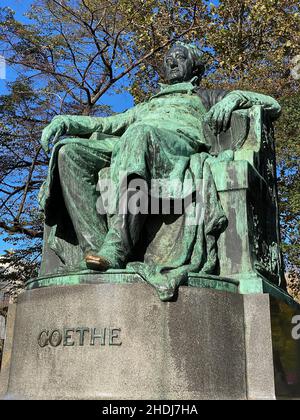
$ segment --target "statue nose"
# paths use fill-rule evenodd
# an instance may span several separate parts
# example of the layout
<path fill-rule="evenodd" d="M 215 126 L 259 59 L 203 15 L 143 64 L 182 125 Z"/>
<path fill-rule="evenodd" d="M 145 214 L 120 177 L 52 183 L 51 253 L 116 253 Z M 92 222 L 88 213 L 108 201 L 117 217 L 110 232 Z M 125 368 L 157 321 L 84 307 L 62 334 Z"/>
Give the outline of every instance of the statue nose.
<path fill-rule="evenodd" d="M 178 65 L 177 66 L 177 61 L 176 61 L 173 59 L 170 64 L 170 66 L 172 69 L 177 67 Z"/>

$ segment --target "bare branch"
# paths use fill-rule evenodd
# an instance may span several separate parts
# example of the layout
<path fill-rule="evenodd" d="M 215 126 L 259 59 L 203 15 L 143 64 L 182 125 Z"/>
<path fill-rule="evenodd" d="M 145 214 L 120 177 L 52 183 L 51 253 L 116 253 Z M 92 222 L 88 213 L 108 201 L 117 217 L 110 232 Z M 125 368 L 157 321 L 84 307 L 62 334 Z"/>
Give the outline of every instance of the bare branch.
<path fill-rule="evenodd" d="M 102 95 L 115 83 L 126 75 L 135 68 L 158 52 L 162 50 L 172 43 L 175 40 L 171 39 L 168 39 L 168 40 L 154 49 L 153 49 L 148 53 L 144 55 L 144 56 L 137 60 L 117 76 L 109 81 L 102 89 L 100 89 L 98 93 L 92 97 L 92 104 L 95 104 Z M 189 32 L 194 29 L 198 29 L 200 27 L 195 27 L 193 22 L 191 26 L 187 29 L 179 34 L 176 38 L 179 38 L 185 35 Z"/>
<path fill-rule="evenodd" d="M 10 226 L 3 221 L 0 220 L 0 228 L 6 231 L 7 233 L 12 234 L 23 234 L 31 238 L 42 238 L 43 236 L 43 232 L 41 231 L 36 231 L 32 229 L 27 228 L 18 223 L 11 225 Z"/>
<path fill-rule="evenodd" d="M 19 222 L 20 217 L 23 211 L 30 184 L 33 173 L 35 167 L 36 161 L 40 152 L 42 148 L 43 147 L 39 146 L 36 151 L 34 158 L 31 165 L 26 183 L 24 191 L 23 197 L 20 204 L 18 213 L 14 221 L 17 222 Z"/>

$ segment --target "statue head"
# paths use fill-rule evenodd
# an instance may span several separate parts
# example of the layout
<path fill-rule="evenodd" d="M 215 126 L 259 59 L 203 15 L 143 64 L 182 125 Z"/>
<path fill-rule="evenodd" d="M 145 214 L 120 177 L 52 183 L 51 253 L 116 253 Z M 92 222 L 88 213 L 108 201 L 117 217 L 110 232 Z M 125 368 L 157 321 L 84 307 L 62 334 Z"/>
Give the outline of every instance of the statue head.
<path fill-rule="evenodd" d="M 194 45 L 190 44 L 186 44 L 182 42 L 176 42 L 165 55 L 164 60 L 164 64 L 163 66 L 166 80 L 171 84 L 178 83 L 186 81 L 190 81 L 196 75 L 200 81 L 205 71 L 205 65 L 203 60 L 203 56 L 200 50 Z"/>

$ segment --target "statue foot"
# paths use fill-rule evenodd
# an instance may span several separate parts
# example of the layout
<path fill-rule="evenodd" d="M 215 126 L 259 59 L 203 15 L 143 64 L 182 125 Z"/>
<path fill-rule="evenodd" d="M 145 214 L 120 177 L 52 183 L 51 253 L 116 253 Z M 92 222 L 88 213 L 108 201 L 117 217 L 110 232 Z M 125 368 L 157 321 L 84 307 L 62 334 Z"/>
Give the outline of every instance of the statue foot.
<path fill-rule="evenodd" d="M 157 287 L 156 289 L 159 297 L 161 301 L 166 302 L 167 302 L 173 299 L 174 298 L 175 290 L 172 288 L 169 289 L 164 287 Z"/>
<path fill-rule="evenodd" d="M 95 255 L 90 254 L 85 257 L 85 259 L 86 265 L 89 269 L 99 271 L 105 271 L 111 268 L 111 264 L 108 260 L 103 257 Z"/>

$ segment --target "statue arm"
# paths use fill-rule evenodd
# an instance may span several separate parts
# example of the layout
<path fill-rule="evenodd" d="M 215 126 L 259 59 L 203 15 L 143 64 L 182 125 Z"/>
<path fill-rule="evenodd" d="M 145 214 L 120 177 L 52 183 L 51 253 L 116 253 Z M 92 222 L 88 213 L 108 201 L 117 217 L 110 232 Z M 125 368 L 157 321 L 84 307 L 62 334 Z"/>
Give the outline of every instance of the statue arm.
<path fill-rule="evenodd" d="M 267 111 L 269 116 L 274 120 L 280 116 L 281 111 L 281 107 L 275 99 L 270 96 L 258 93 L 246 91 L 237 90 L 231 92 L 226 95 L 225 100 L 229 99 L 236 104 L 236 109 L 247 109 L 253 107 L 251 106 L 259 105 L 263 107 L 263 109 Z"/>
<path fill-rule="evenodd" d="M 100 117 L 78 116 L 63 116 L 64 121 L 65 125 L 65 134 L 73 136 L 80 136 L 89 135 L 97 131 L 102 133 L 112 135 L 121 136 L 132 122 L 134 121 L 134 109 L 127 110 L 129 111 L 108 117 Z"/>
<path fill-rule="evenodd" d="M 69 115 L 56 116 L 52 121 L 56 121 L 57 120 L 61 121 L 64 125 L 64 134 L 74 136 L 85 136 L 93 133 L 93 132 L 98 130 L 101 124 L 100 119 L 96 117 L 85 116 Z"/>
<path fill-rule="evenodd" d="M 50 124 L 42 132 L 41 144 L 46 153 L 49 151 L 49 141 L 53 138 L 54 143 L 62 136 L 66 135 L 75 136 L 83 136 L 90 135 L 95 132 L 99 132 L 112 135 L 121 136 L 132 122 L 135 120 L 135 111 L 134 108 L 125 112 L 108 117 L 96 117 L 82 116 L 66 115 L 54 117 Z"/>
<path fill-rule="evenodd" d="M 251 92 L 236 90 L 226 94 L 219 102 L 218 102 L 213 105 L 207 113 L 205 117 L 205 120 L 211 128 L 215 135 L 227 130 L 230 124 L 231 116 L 234 111 L 240 109 L 247 109 L 253 106 L 258 105 L 262 106 L 268 113 L 270 117 L 274 120 L 278 118 L 282 109 L 276 100 L 269 96 L 262 94 Z"/>

